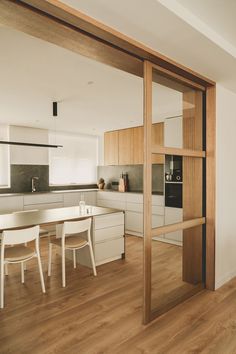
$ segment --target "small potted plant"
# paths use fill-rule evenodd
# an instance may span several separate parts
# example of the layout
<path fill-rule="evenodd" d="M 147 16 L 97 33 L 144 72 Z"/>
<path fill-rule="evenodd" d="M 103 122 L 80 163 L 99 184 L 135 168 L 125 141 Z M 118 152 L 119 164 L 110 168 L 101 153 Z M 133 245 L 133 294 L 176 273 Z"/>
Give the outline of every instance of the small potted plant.
<path fill-rule="evenodd" d="M 100 178 L 97 184 L 98 188 L 100 189 L 104 189 L 105 183 L 104 179 L 102 178 Z"/>

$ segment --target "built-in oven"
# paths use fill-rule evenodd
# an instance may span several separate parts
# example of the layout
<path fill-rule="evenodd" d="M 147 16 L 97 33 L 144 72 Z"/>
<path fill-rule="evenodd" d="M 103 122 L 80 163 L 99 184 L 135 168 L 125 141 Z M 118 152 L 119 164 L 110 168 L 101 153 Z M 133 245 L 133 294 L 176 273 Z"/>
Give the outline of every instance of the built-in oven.
<path fill-rule="evenodd" d="M 165 185 L 165 206 L 167 207 L 182 208 L 182 183 L 174 182 L 166 182 Z"/>

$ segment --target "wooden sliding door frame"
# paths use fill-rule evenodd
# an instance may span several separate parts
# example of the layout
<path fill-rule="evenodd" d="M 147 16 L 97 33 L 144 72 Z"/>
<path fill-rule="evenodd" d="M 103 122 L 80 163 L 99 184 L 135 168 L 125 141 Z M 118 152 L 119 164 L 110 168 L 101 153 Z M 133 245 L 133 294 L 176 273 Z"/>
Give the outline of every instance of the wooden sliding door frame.
<path fill-rule="evenodd" d="M 150 131 L 152 124 L 152 95 L 153 69 L 158 70 L 162 76 L 164 70 L 159 70 L 156 65 L 145 60 L 144 65 L 144 162 L 144 174 L 143 178 L 144 182 L 144 295 L 143 322 L 146 324 L 159 315 L 163 313 L 163 310 L 156 311 L 151 309 L 151 290 L 152 246 L 151 244 L 152 238 L 167 233 L 192 228 L 206 224 L 206 240 L 205 244 L 206 250 L 205 263 L 205 287 L 211 290 L 215 290 L 215 234 L 214 230 L 215 220 L 215 86 L 205 88 L 201 87 L 184 79 L 182 80 L 178 75 L 177 80 L 182 85 L 187 85 L 192 89 L 196 89 L 206 93 L 206 119 L 204 131 L 206 128 L 206 151 L 202 150 L 191 150 L 184 148 L 174 148 L 152 145 L 150 137 Z M 203 201 L 203 206 L 206 202 L 205 212 L 206 216 L 195 218 L 178 223 L 154 228 L 151 227 L 152 186 L 152 154 L 175 155 L 197 159 L 206 160 L 206 181 L 204 182 L 206 187 L 206 201 Z M 177 299 L 166 307 L 166 310 L 174 306 L 179 302 L 183 301 L 183 296 L 179 300 Z M 168 72 L 168 80 L 176 80 L 176 74 Z M 190 295 L 203 288 L 201 283 Z"/>
<path fill-rule="evenodd" d="M 152 232 L 150 228 L 151 222 L 150 216 L 151 186 L 150 182 L 151 168 L 151 154 L 172 154 L 202 158 L 206 157 L 206 188 L 207 192 L 206 209 L 206 288 L 215 290 L 215 82 L 179 64 L 148 47 L 70 7 L 56 0 L 0 0 L 0 23 L 9 27 L 54 44 L 84 56 L 144 78 L 144 196 L 144 278 L 144 322 L 146 323 L 151 320 L 150 311 L 151 305 L 148 301 L 151 289 L 150 284 L 150 266 L 149 261 Z M 205 90 L 206 96 L 206 152 L 181 149 L 164 148 L 159 146 L 151 147 L 151 104 L 152 78 L 151 73 L 152 67 L 161 72 L 163 77 L 172 77 L 181 90 L 181 84 L 198 89 Z"/>

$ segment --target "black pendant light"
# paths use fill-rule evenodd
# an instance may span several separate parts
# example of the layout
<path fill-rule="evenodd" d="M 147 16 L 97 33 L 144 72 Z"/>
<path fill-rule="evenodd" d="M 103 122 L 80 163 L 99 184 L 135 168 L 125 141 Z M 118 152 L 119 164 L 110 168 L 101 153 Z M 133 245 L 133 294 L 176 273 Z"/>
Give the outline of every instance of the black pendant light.
<path fill-rule="evenodd" d="M 55 148 L 64 147 L 61 145 L 43 144 L 37 143 L 29 143 L 13 141 L 1 141 L 0 139 L 0 144 L 7 145 L 12 145 L 25 146 L 38 147 L 51 148 Z M 57 102 L 53 102 L 53 116 L 56 117 L 57 115 Z"/>

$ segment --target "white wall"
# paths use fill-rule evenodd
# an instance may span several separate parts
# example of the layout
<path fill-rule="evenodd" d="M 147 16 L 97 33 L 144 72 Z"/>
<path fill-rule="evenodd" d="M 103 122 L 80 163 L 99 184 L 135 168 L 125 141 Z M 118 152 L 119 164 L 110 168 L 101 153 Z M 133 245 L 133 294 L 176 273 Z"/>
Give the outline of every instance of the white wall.
<path fill-rule="evenodd" d="M 219 85 L 217 85 L 216 108 L 216 287 L 219 287 L 236 275 L 236 209 L 235 205 L 236 199 L 236 184 L 234 183 L 236 175 L 236 94 L 235 94 Z"/>
<path fill-rule="evenodd" d="M 17 146 L 10 146 L 10 160 L 11 164 L 20 164 L 43 165 L 49 165 L 49 157 L 48 148 L 31 147 Z M 11 141 L 17 141 L 31 143 L 37 143 L 48 144 L 48 131 L 43 129 L 38 129 L 26 127 L 16 126 L 10 126 L 9 136 Z"/>

